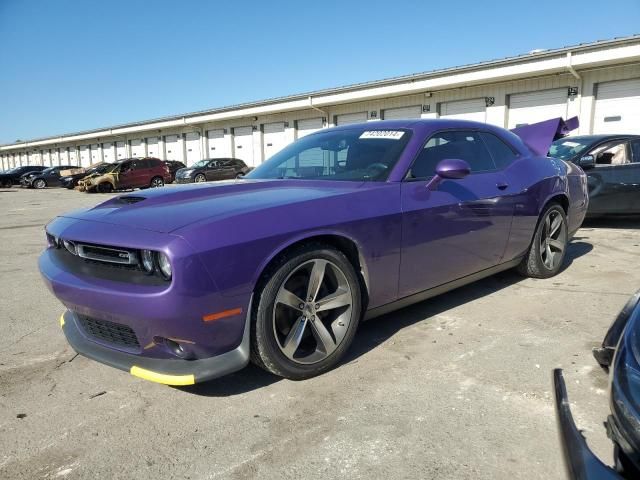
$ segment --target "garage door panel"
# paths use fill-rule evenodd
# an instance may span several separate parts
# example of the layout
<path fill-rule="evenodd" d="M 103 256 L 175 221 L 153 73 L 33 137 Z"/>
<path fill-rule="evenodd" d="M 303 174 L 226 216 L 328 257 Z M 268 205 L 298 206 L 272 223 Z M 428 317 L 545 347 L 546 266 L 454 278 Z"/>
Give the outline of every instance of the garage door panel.
<path fill-rule="evenodd" d="M 180 140 L 178 135 L 167 135 L 165 138 L 165 142 L 166 160 L 173 160 L 177 161 L 184 162 L 184 154 Z"/>
<path fill-rule="evenodd" d="M 159 138 L 157 137 L 150 137 L 146 139 L 147 147 L 147 156 L 151 157 L 160 158 Z"/>
<path fill-rule="evenodd" d="M 216 129 L 207 131 L 207 148 L 208 152 L 206 156 L 208 158 L 227 158 L 233 156 L 230 147 L 230 141 L 225 137 L 225 133 L 223 129 Z"/>
<path fill-rule="evenodd" d="M 524 125 L 535 123 L 554 118 L 560 117 L 567 118 L 568 97 L 566 88 L 559 89 L 547 90 L 510 95 L 509 99 L 508 122 L 508 128 L 513 128 Z"/>
<path fill-rule="evenodd" d="M 303 119 L 297 121 L 297 138 L 301 138 L 307 135 L 315 132 L 323 128 L 323 118 L 312 118 L 310 119 Z"/>
<path fill-rule="evenodd" d="M 486 104 L 484 98 L 480 99 L 475 99 L 447 102 L 440 103 L 440 117 L 446 118 L 484 122 L 486 121 Z"/>
<path fill-rule="evenodd" d="M 602 83 L 597 85 L 594 114 L 593 133 L 600 134 L 640 134 L 640 78 L 620 81 Z"/>
<path fill-rule="evenodd" d="M 102 144 L 103 154 L 103 161 L 108 162 L 113 162 L 115 159 L 115 151 L 114 144 L 110 142 L 107 142 Z"/>
<path fill-rule="evenodd" d="M 234 141 L 234 157 L 243 160 L 248 166 L 255 166 L 253 150 L 253 129 L 250 125 L 249 127 L 237 127 L 233 129 Z"/>
<path fill-rule="evenodd" d="M 185 144 L 187 165 L 191 165 L 201 160 L 202 158 L 200 144 L 200 134 L 197 132 L 190 132 L 185 135 Z"/>
<path fill-rule="evenodd" d="M 120 160 L 127 158 L 126 145 L 127 144 L 123 141 L 119 141 L 117 142 L 116 143 L 116 157 L 119 161 Z"/>
<path fill-rule="evenodd" d="M 336 117 L 336 125 L 345 125 L 349 124 L 362 123 L 367 121 L 367 112 L 356 112 L 358 113 L 353 113 L 338 115 Z"/>
<path fill-rule="evenodd" d="M 132 158 L 133 157 L 137 157 L 142 158 L 146 156 L 145 153 L 144 145 L 142 139 L 135 139 L 130 141 Z"/>
<path fill-rule="evenodd" d="M 263 132 L 264 154 L 266 160 L 286 146 L 285 126 L 283 122 L 276 122 L 276 123 L 263 124 Z"/>
<path fill-rule="evenodd" d="M 422 108 L 419 104 L 418 106 L 401 107 L 395 108 L 384 109 L 382 113 L 382 117 L 384 120 L 401 119 L 416 119 L 421 117 Z"/>

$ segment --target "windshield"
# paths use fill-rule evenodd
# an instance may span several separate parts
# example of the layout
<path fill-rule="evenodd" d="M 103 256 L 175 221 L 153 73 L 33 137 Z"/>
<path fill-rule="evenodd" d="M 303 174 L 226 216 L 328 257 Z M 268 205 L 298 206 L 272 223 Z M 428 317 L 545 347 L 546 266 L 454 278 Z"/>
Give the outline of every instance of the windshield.
<path fill-rule="evenodd" d="M 405 147 L 411 135 L 410 131 L 404 129 L 384 130 L 377 130 L 373 127 L 359 127 L 346 130 L 327 130 L 306 136 L 283 149 L 243 178 L 252 179 L 271 179 L 284 178 L 325 180 L 382 181 L 386 179 Z"/>
<path fill-rule="evenodd" d="M 52 172 L 53 170 L 54 172 L 54 168 L 50 168 L 52 167 L 44 169 L 42 172 L 39 172 L 43 174 L 48 174 Z"/>
<path fill-rule="evenodd" d="M 551 157 L 566 160 L 578 155 L 588 148 L 592 141 L 593 140 L 584 140 L 576 138 L 564 138 L 554 141 L 551 145 L 548 155 Z"/>
<path fill-rule="evenodd" d="M 190 167 L 192 168 L 206 167 L 210 160 L 206 159 L 198 162 L 197 162 Z"/>

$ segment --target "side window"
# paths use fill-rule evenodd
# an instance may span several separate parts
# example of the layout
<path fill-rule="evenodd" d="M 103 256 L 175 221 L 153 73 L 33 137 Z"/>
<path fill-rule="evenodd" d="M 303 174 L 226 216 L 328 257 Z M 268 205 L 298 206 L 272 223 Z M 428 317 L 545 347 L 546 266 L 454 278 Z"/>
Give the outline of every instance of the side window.
<path fill-rule="evenodd" d="M 589 154 L 594 156 L 596 165 L 597 166 L 621 165 L 631 163 L 627 150 L 627 143 L 625 142 L 615 141 L 617 142 L 610 142 L 600 145 L 589 152 Z"/>
<path fill-rule="evenodd" d="M 498 169 L 504 168 L 511 164 L 517 157 L 517 154 L 503 141 L 495 135 L 491 134 L 492 133 L 481 132 L 480 135 L 484 141 Z"/>
<path fill-rule="evenodd" d="M 496 166 L 481 138 L 477 132 L 469 131 L 447 131 L 434 134 L 427 142 L 415 161 L 411 171 L 412 178 L 428 178 L 433 177 L 438 163 L 445 159 L 460 159 L 465 161 L 470 165 L 472 173 L 477 173 L 495 170 Z"/>

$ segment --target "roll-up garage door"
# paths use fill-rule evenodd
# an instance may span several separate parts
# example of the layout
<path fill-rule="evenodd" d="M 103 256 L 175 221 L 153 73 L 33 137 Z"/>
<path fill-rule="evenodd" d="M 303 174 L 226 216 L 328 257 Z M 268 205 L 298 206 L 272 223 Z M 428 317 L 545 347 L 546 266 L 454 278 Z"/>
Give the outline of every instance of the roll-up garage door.
<path fill-rule="evenodd" d="M 75 166 L 79 166 L 80 164 L 78 157 L 77 151 L 76 147 L 70 147 L 69 150 L 69 160 L 70 164 Z"/>
<path fill-rule="evenodd" d="M 415 119 L 421 117 L 422 108 L 419 104 L 418 106 L 414 106 L 394 108 L 384 109 L 382 112 L 382 117 L 384 120 L 401 119 Z"/>
<path fill-rule="evenodd" d="M 142 140 L 143 139 L 134 139 L 130 141 L 131 151 L 132 157 L 142 158 L 146 156 L 145 150 L 145 146 Z"/>
<path fill-rule="evenodd" d="M 101 162 L 102 160 L 100 153 L 100 145 L 98 144 L 92 144 L 90 147 L 91 164 L 93 164 Z"/>
<path fill-rule="evenodd" d="M 167 135 L 165 138 L 165 145 L 166 159 L 184 162 L 184 155 L 183 148 L 178 135 Z"/>
<path fill-rule="evenodd" d="M 255 166 L 253 150 L 253 128 L 250 126 L 246 127 L 237 127 L 233 129 L 234 139 L 234 157 L 243 160 L 248 166 Z"/>
<path fill-rule="evenodd" d="M 53 166 L 51 160 L 50 150 L 46 149 L 48 150 L 43 150 L 43 164 L 47 166 Z"/>
<path fill-rule="evenodd" d="M 322 118 L 313 118 L 309 119 L 297 120 L 297 138 L 301 138 L 309 134 L 319 130 L 323 128 L 323 122 Z"/>
<path fill-rule="evenodd" d="M 202 159 L 200 144 L 200 134 L 197 132 L 190 132 L 185 135 L 185 139 L 186 155 L 187 165 L 191 165 L 197 162 Z"/>
<path fill-rule="evenodd" d="M 286 146 L 286 139 L 284 122 L 276 122 L 276 123 L 263 124 L 264 142 L 264 156 L 265 160 L 269 158 Z"/>
<path fill-rule="evenodd" d="M 593 134 L 640 134 L 640 79 L 618 81 L 597 84 L 593 130 Z"/>
<path fill-rule="evenodd" d="M 115 159 L 115 148 L 113 143 L 112 142 L 102 143 L 103 155 L 103 161 L 106 162 L 113 162 Z"/>
<path fill-rule="evenodd" d="M 28 160 L 30 165 L 39 165 L 38 159 L 37 156 L 37 152 L 28 152 Z"/>
<path fill-rule="evenodd" d="M 151 157 L 160 158 L 161 158 L 160 154 L 159 143 L 159 137 L 150 137 L 146 139 L 147 149 L 147 156 Z"/>
<path fill-rule="evenodd" d="M 126 145 L 127 144 L 123 141 L 120 141 L 116 142 L 116 158 L 117 160 L 121 160 L 127 158 Z"/>
<path fill-rule="evenodd" d="M 91 164 L 89 146 L 87 145 L 84 145 L 80 146 L 80 157 L 81 165 L 82 167 L 86 167 L 90 165 Z"/>
<path fill-rule="evenodd" d="M 55 148 L 51 150 L 52 158 L 51 157 L 52 165 L 56 166 L 60 165 L 60 160 L 59 153 L 58 149 L 55 149 Z"/>
<path fill-rule="evenodd" d="M 440 104 L 440 117 L 475 121 L 482 122 L 486 122 L 486 105 L 484 97 L 479 99 L 474 99 L 458 101 L 444 102 Z"/>
<path fill-rule="evenodd" d="M 510 95 L 509 99 L 508 122 L 508 128 L 514 128 L 518 126 L 530 124 L 558 117 L 566 118 L 567 112 L 567 108 L 568 92 L 567 88 L 558 88 L 560 89 L 547 90 Z"/>
<path fill-rule="evenodd" d="M 353 113 L 338 115 L 336 117 L 336 125 L 343 125 L 359 123 L 366 122 L 367 120 L 367 112 L 359 112 L 357 113 Z"/>
<path fill-rule="evenodd" d="M 59 149 L 59 154 L 60 164 L 63 165 L 69 165 L 69 156 L 68 149 L 65 147 Z"/>
<path fill-rule="evenodd" d="M 229 140 L 225 138 L 224 129 L 216 129 L 207 131 L 207 158 L 228 158 L 232 156 L 230 147 L 231 145 Z"/>

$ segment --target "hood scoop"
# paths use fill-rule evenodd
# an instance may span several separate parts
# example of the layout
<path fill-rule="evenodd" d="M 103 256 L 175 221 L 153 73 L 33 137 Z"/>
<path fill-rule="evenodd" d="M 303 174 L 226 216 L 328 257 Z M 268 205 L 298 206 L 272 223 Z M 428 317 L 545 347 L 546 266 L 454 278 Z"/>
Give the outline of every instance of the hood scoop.
<path fill-rule="evenodd" d="M 118 200 L 116 200 L 118 204 L 134 204 L 142 201 L 146 199 L 146 197 L 130 195 L 124 195 L 126 196 L 121 196 L 116 199 Z"/>

